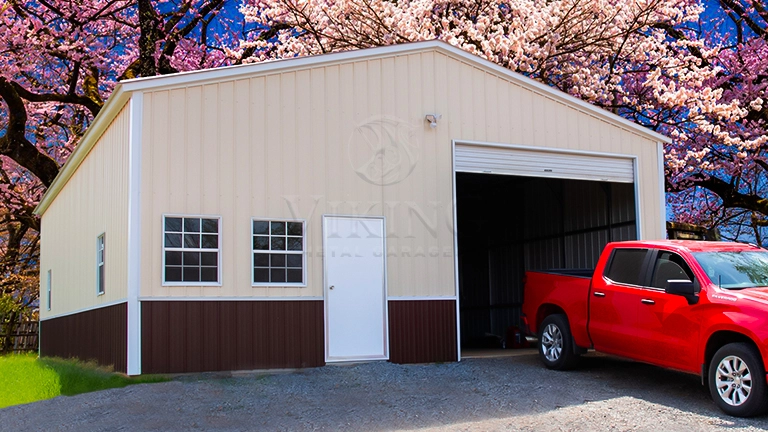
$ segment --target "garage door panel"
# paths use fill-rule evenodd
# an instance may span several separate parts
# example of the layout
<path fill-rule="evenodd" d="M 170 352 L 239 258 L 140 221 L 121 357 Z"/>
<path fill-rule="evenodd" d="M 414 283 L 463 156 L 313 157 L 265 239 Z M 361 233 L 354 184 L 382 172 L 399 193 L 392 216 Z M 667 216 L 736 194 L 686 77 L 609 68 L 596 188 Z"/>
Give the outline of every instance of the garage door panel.
<path fill-rule="evenodd" d="M 606 157 L 593 155 L 552 152 L 515 148 L 493 147 L 457 144 L 455 151 L 456 172 L 488 173 L 535 177 L 555 178 L 630 183 L 634 183 L 634 164 L 632 158 Z"/>

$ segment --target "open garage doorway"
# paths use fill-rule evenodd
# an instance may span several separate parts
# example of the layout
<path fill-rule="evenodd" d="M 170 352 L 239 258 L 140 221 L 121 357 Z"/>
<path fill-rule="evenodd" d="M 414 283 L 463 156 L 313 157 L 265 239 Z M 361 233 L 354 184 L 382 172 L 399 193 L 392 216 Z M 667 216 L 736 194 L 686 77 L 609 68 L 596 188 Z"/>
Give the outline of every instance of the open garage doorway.
<path fill-rule="evenodd" d="M 637 239 L 635 187 L 632 183 L 457 172 L 456 181 L 459 303 L 462 353 L 470 356 L 474 350 L 500 349 L 514 345 L 512 328 L 520 326 L 520 312 L 523 299 L 523 279 L 525 270 L 567 269 L 594 269 L 603 246 L 612 241 Z"/>

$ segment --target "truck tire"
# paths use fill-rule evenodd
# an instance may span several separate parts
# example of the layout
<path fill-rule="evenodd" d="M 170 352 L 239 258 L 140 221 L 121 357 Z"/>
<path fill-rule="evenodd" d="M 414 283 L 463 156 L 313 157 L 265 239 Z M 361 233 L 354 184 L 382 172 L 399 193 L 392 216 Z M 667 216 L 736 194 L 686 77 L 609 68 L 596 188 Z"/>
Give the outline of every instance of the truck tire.
<path fill-rule="evenodd" d="M 574 344 L 566 316 L 562 314 L 554 314 L 546 317 L 543 321 L 539 329 L 539 356 L 547 368 L 555 370 L 568 370 L 573 368 L 577 363 L 579 356 L 574 349 Z"/>
<path fill-rule="evenodd" d="M 768 400 L 766 400 L 766 373 L 759 353 L 752 345 L 745 343 L 730 343 L 720 348 L 715 354 L 710 363 L 708 371 L 708 381 L 711 396 L 718 407 L 727 414 L 738 417 L 750 417 L 765 413 L 768 407 Z"/>

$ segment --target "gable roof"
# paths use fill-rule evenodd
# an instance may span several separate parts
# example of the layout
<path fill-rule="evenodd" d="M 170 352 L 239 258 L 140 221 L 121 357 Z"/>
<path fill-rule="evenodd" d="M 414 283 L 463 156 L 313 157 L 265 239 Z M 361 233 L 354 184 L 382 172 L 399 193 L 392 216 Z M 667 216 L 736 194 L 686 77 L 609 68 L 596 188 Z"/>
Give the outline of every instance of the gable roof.
<path fill-rule="evenodd" d="M 440 40 L 432 40 L 311 56 L 268 61 L 257 63 L 178 73 L 174 74 L 128 80 L 118 83 L 113 92 L 43 197 L 35 210 L 35 214 L 42 215 L 74 173 L 112 121 L 128 102 L 132 94 L 147 91 L 151 91 L 230 80 L 254 76 L 363 60 L 432 51 L 440 52 L 448 56 L 470 64 L 502 77 L 524 88 L 567 105 L 612 124 L 657 142 L 670 143 L 671 139 L 667 137 L 582 100 L 460 49 Z"/>

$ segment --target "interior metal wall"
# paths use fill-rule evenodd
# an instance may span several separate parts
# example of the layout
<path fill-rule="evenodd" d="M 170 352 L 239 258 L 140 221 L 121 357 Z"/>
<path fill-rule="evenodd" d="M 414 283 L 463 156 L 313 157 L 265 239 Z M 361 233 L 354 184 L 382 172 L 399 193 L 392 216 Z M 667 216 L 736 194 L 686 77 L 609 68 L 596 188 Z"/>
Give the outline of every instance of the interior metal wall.
<path fill-rule="evenodd" d="M 457 173 L 457 199 L 460 300 L 462 347 L 496 347 L 505 336 L 507 328 L 520 323 L 520 309 L 523 299 L 523 277 L 526 270 L 540 270 L 560 268 L 594 268 L 604 245 L 610 241 L 631 240 L 636 238 L 634 185 L 633 184 L 478 174 Z"/>

